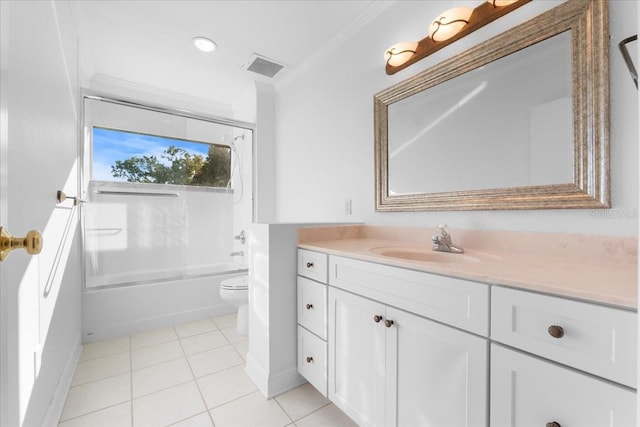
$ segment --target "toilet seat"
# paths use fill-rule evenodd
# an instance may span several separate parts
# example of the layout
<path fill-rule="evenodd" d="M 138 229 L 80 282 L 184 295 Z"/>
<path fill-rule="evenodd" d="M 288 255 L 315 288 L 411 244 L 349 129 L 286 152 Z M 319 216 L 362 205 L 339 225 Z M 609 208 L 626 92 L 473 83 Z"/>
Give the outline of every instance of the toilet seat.
<path fill-rule="evenodd" d="M 228 279 L 223 280 L 221 283 L 221 289 L 230 290 L 248 290 L 248 276 L 244 275 L 245 276 L 240 276 Z"/>

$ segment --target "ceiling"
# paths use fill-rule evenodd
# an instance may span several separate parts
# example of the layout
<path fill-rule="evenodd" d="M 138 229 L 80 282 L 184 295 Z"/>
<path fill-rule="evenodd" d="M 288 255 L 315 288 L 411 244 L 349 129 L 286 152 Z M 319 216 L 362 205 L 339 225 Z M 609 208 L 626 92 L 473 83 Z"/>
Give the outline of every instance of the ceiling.
<path fill-rule="evenodd" d="M 84 82 L 100 76 L 210 100 L 230 105 L 256 80 L 275 84 L 289 77 L 324 50 L 336 44 L 337 40 L 345 37 L 386 2 L 373 0 L 323 1 L 308 0 L 288 1 L 284 0 L 228 1 L 70 1 L 80 40 L 80 61 L 81 75 Z M 271 80 L 243 69 L 254 52 L 285 65 L 284 69 Z M 196 36 L 204 36 L 216 41 L 218 48 L 209 54 L 198 51 L 192 44 L 191 39 Z"/>

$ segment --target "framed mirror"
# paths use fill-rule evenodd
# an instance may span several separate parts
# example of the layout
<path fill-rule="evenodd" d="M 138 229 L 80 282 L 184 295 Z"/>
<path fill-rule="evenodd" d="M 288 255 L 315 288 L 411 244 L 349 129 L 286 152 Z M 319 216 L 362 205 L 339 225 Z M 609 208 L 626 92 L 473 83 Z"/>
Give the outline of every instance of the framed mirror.
<path fill-rule="evenodd" d="M 599 208 L 610 208 L 609 184 L 609 77 L 608 4 L 602 0 L 569 0 L 559 6 L 387 89 L 374 96 L 376 211 L 391 211 Z"/>

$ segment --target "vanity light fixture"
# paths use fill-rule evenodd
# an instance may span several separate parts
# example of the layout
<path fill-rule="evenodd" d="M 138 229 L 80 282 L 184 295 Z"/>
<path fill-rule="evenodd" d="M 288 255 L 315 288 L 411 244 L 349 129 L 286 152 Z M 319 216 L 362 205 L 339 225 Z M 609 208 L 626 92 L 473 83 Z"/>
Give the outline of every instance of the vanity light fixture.
<path fill-rule="evenodd" d="M 403 64 L 411 58 L 415 52 L 418 44 L 417 42 L 401 42 L 394 45 L 387 49 L 385 53 L 385 60 L 388 65 L 394 66 L 398 66 Z"/>
<path fill-rule="evenodd" d="M 200 37 L 195 37 L 191 40 L 196 48 L 203 52 L 209 53 L 215 50 L 217 46 L 215 42 L 208 38 L 199 36 Z"/>
<path fill-rule="evenodd" d="M 409 42 L 397 43 L 385 51 L 386 68 L 386 74 L 391 75 L 401 70 L 482 27 L 527 3 L 532 0 L 486 0 L 474 9 L 461 7 L 450 9 L 440 14 L 431 24 L 429 31 L 429 35 L 418 42 Z"/>

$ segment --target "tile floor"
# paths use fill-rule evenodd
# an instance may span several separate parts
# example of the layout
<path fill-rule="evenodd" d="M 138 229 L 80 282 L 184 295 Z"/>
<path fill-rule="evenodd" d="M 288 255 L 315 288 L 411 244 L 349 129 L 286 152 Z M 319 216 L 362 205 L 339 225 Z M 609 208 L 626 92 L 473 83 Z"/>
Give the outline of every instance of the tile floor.
<path fill-rule="evenodd" d="M 318 426 L 356 426 L 352 421 L 307 383 L 267 401 L 244 372 L 244 361 L 248 347 L 247 337 L 238 335 L 235 328 L 235 315 L 228 315 L 140 333 L 84 345 L 58 427 L 150 427 L 173 426 L 189 427 Z"/>

